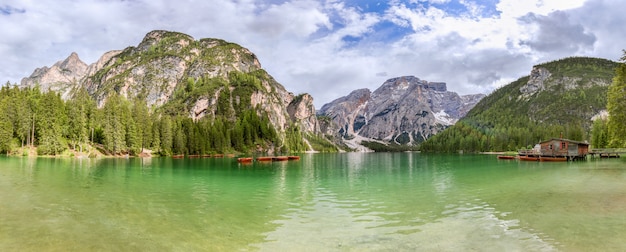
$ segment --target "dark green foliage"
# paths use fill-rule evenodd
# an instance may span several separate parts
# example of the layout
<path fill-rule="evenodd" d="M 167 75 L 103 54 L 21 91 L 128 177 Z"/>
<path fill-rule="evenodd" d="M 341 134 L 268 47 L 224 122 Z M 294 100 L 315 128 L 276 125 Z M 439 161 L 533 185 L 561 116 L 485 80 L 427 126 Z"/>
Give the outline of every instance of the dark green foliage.
<path fill-rule="evenodd" d="M 626 71 L 626 51 L 624 51 L 624 56 L 622 57 L 622 61 L 616 69 L 614 78 L 608 92 L 608 99 L 607 108 L 609 115 L 608 127 L 609 143 L 609 147 L 621 148 L 626 146 Z"/>
<path fill-rule="evenodd" d="M 528 146 L 532 146 L 543 140 L 562 136 L 569 139 L 582 141 L 590 140 L 592 123 L 589 118 L 606 108 L 606 97 L 607 87 L 597 83 L 610 83 L 616 63 L 608 60 L 592 58 L 569 58 L 536 66 L 547 68 L 552 76 L 546 80 L 546 90 L 540 91 L 530 96 L 524 96 L 520 90 L 529 80 L 528 75 L 496 90 L 478 103 L 466 116 L 453 126 L 430 138 L 419 147 L 422 151 L 455 152 L 461 150 L 469 152 L 515 150 Z"/>
<path fill-rule="evenodd" d="M 38 150 L 39 154 L 48 155 L 56 155 L 67 149 L 67 143 L 64 137 L 64 131 L 66 130 L 67 120 L 64 103 L 60 97 L 60 95 L 49 91 L 42 96 L 38 114 L 41 115 L 36 121 L 36 125 L 39 130 L 37 135 L 39 140 L 39 145 Z"/>
<path fill-rule="evenodd" d="M 303 135 L 298 125 L 292 124 L 286 130 L 284 148 L 284 152 L 301 152 L 307 150 L 307 146 L 305 142 L 304 141 Z"/>
<path fill-rule="evenodd" d="M 305 138 L 314 150 L 321 152 L 337 152 L 338 150 L 337 146 L 331 142 L 332 138 L 332 136 L 328 136 L 326 137 L 309 133 L 305 133 Z"/>
<path fill-rule="evenodd" d="M 21 90 L 8 84 L 0 93 L 0 120 L 0 151 L 10 152 L 19 145 L 38 145 L 40 153 L 55 155 L 68 148 L 80 151 L 90 143 L 107 154 L 122 155 L 139 155 L 146 148 L 163 155 L 182 154 L 197 154 L 278 150 L 302 151 L 307 149 L 298 126 L 291 126 L 287 133 L 275 131 L 283 126 L 273 126 L 267 114 L 268 109 L 252 104 L 253 93 L 267 97 L 272 102 L 281 102 L 275 90 L 276 82 L 263 70 L 258 68 L 256 56 L 241 46 L 218 39 L 203 39 L 197 42 L 190 36 L 177 32 L 156 31 L 145 38 L 139 46 L 127 48 L 104 63 L 105 67 L 89 77 L 92 83 L 99 88 L 90 96 L 82 85 L 71 93 L 71 99 L 63 102 L 58 95 L 42 94 L 38 87 Z M 154 92 L 170 94 L 167 103 L 160 106 L 148 107 L 145 100 L 154 101 Z M 189 114 L 199 101 L 206 102 L 210 105 L 200 118 Z M 187 66 L 183 72 L 176 72 L 176 79 L 171 79 L 170 71 L 177 71 L 176 63 L 183 63 Z M 102 108 L 96 108 L 95 98 L 104 102 Z M 143 74 L 137 74 L 135 69 L 140 69 Z M 134 82 L 127 81 L 132 74 Z M 322 147 L 325 141 L 318 141 Z M 175 82 L 174 90 L 169 90 Z M 290 136 L 283 139 L 284 133 Z"/>
<path fill-rule="evenodd" d="M 591 142 L 593 148 L 607 148 L 609 145 L 609 138 L 607 120 L 601 119 L 596 119 L 593 124 L 592 133 L 592 138 Z"/>
<path fill-rule="evenodd" d="M 129 109 L 127 103 L 127 101 L 117 94 L 116 93 L 109 95 L 109 99 L 106 103 L 103 109 L 104 119 L 103 121 L 104 145 L 107 150 L 114 154 L 119 154 L 125 152 L 127 147 L 127 142 L 130 138 L 127 133 L 129 123 L 126 121 L 129 117 Z"/>
<path fill-rule="evenodd" d="M 400 144 L 403 145 L 405 145 L 411 141 L 410 137 L 408 133 L 405 132 L 395 137 L 395 141 Z"/>
<path fill-rule="evenodd" d="M 11 151 L 11 143 L 13 136 L 13 126 L 10 119 L 9 114 L 9 105 L 7 101 L 6 97 L 0 97 L 0 152 L 5 153 Z"/>
<path fill-rule="evenodd" d="M 181 154 L 189 154 L 186 144 L 187 139 L 183 132 L 184 132 L 184 130 L 182 124 L 177 122 L 174 126 L 174 137 L 172 143 L 173 143 L 172 148 L 172 153 L 176 155 Z"/>
<path fill-rule="evenodd" d="M 73 98 L 66 102 L 67 106 L 68 125 L 67 138 L 71 144 L 73 149 L 79 149 L 85 144 L 87 144 L 90 138 L 90 128 L 93 128 L 94 120 L 96 109 L 95 102 L 91 98 L 84 87 L 81 86 L 80 88 L 74 91 Z"/>
<path fill-rule="evenodd" d="M 411 151 L 415 151 L 418 149 L 416 146 L 402 145 L 394 143 L 392 143 L 384 144 L 379 142 L 373 141 L 362 141 L 361 144 L 366 147 L 376 152 L 396 152 Z"/>
<path fill-rule="evenodd" d="M 163 116 L 163 117 L 160 121 L 160 135 L 159 133 L 160 139 L 160 150 L 163 155 L 170 155 L 172 154 L 172 150 L 174 134 L 171 118 L 168 116 Z"/>

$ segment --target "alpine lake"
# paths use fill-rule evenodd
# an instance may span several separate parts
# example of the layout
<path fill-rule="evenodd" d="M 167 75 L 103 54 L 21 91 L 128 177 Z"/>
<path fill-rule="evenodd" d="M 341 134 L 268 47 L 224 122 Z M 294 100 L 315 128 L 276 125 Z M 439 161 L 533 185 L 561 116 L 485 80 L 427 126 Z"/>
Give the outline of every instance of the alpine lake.
<path fill-rule="evenodd" d="M 586 161 L 553 163 L 499 160 L 493 155 L 443 155 L 416 153 L 337 153 L 333 154 L 304 154 L 296 161 L 238 164 L 235 158 L 215 158 L 177 159 L 165 158 L 93 159 L 0 157 L 0 251 L 626 251 L 626 159 L 590 159 Z"/>

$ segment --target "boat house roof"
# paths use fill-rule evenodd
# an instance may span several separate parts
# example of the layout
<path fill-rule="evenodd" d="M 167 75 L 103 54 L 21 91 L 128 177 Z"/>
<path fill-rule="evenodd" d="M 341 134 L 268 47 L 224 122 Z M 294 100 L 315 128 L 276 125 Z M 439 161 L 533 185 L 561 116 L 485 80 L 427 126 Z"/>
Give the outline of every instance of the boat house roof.
<path fill-rule="evenodd" d="M 540 144 L 541 144 L 553 141 L 567 142 L 576 144 L 581 145 L 585 145 L 589 146 L 590 144 L 587 142 L 583 142 L 566 139 L 560 138 L 552 138 L 552 139 L 540 142 Z"/>

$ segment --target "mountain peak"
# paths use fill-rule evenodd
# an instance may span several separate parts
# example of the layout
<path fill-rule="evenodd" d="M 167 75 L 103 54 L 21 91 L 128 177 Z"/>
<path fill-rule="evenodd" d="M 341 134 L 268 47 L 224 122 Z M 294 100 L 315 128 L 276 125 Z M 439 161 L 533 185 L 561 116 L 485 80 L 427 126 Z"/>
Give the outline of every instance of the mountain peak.
<path fill-rule="evenodd" d="M 138 46 L 139 51 L 144 52 L 154 48 L 159 45 L 162 41 L 166 40 L 168 41 L 167 50 L 169 50 L 186 47 L 193 41 L 195 40 L 192 36 L 182 33 L 170 31 L 160 30 L 153 30 L 145 35 L 142 41 Z"/>
<path fill-rule="evenodd" d="M 59 68 L 69 70 L 74 70 L 83 71 L 87 66 L 88 65 L 81 60 L 76 52 L 72 52 L 66 59 L 61 62 L 56 64 Z"/>
<path fill-rule="evenodd" d="M 219 39 L 196 39 L 183 33 L 159 30 L 155 30 L 146 34 L 138 45 L 107 52 L 96 62 L 88 66 L 81 61 L 77 53 L 73 52 L 65 59 L 56 63 L 51 67 L 38 68 L 30 77 L 22 79 L 21 87 L 33 87 L 39 85 L 41 91 L 46 92 L 51 91 L 59 93 L 63 99 L 70 99 L 74 89 L 82 86 L 94 100 L 97 107 L 101 108 L 113 97 L 119 96 L 130 100 L 136 98 L 144 102 L 155 113 L 170 116 L 187 116 L 193 120 L 214 120 L 218 117 L 222 122 L 235 123 L 243 113 L 253 112 L 255 116 L 262 117 L 280 134 L 294 124 L 298 125 L 298 130 L 306 132 L 316 132 L 318 125 L 312 97 L 306 94 L 295 96 L 288 91 L 262 68 L 256 56 L 248 49 L 236 44 Z M 286 145 L 268 148 L 286 148 Z"/>
<path fill-rule="evenodd" d="M 42 91 L 54 91 L 60 93 L 65 98 L 69 98 L 69 93 L 73 85 L 77 84 L 87 71 L 88 65 L 82 61 L 81 61 L 76 52 L 72 52 L 66 59 L 57 62 L 50 67 L 45 67 L 37 68 L 29 77 L 21 79 L 21 86 L 32 86 L 39 85 Z"/>
<path fill-rule="evenodd" d="M 389 79 L 378 89 L 375 92 L 380 90 L 381 91 L 385 89 L 398 89 L 402 90 L 410 88 L 414 86 L 420 87 L 424 89 L 430 89 L 436 91 L 443 92 L 447 92 L 447 84 L 444 82 L 430 82 L 425 80 L 421 80 L 420 78 L 413 76 L 403 76 Z"/>
<path fill-rule="evenodd" d="M 80 61 L 78 54 L 76 52 L 72 52 L 68 58 L 66 59 L 79 59 Z"/>
<path fill-rule="evenodd" d="M 386 80 L 378 89 L 370 93 L 368 89 L 355 90 L 348 95 L 323 106 L 319 113 L 328 116 L 333 120 L 335 133 L 346 139 L 354 138 L 355 136 L 404 144 L 416 144 L 421 142 L 451 125 L 468 112 L 484 95 L 460 96 L 456 93 L 448 91 L 444 82 L 429 82 L 413 76 L 403 76 Z"/>

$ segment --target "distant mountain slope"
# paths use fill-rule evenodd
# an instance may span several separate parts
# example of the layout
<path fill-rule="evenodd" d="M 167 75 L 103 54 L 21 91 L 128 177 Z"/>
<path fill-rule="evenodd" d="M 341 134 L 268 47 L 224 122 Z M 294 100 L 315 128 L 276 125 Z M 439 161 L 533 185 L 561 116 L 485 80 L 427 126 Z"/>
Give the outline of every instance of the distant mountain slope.
<path fill-rule="evenodd" d="M 208 114 L 214 115 L 217 109 L 216 104 L 219 94 L 225 91 L 224 87 L 229 86 L 229 93 L 234 92 L 233 101 L 245 101 L 244 106 L 259 106 L 261 110 L 270 114 L 270 118 L 278 130 L 283 130 L 291 123 L 290 115 L 286 109 L 295 97 L 263 70 L 257 58 L 251 51 L 236 44 L 217 39 L 208 38 L 197 40 L 190 36 L 182 33 L 166 31 L 152 31 L 147 34 L 139 45 L 121 50 L 116 50 L 106 53 L 96 62 L 88 66 L 73 53 L 66 60 L 58 62 L 51 67 L 38 68 L 30 77 L 22 79 L 21 86 L 33 86 L 38 83 L 43 91 L 51 90 L 62 94 L 65 99 L 69 98 L 71 89 L 83 86 L 96 101 L 99 107 L 103 106 L 110 94 L 117 93 L 128 99 L 143 97 L 149 107 L 159 107 L 172 102 L 179 105 L 168 104 L 170 113 L 184 113 L 195 119 L 201 118 Z M 307 120 L 305 131 L 315 132 L 315 114 L 311 113 L 298 120 Z M 301 102 L 308 102 L 308 106 L 312 106 L 312 97 L 307 95 Z M 314 111 L 314 108 L 306 108 L 307 111 Z M 230 104 L 232 108 L 241 107 Z"/>
<path fill-rule="evenodd" d="M 530 74 L 502 87 L 483 99 L 462 119 L 455 125 L 422 144 L 421 149 L 428 151 L 455 151 L 459 150 L 474 151 L 513 150 L 535 144 L 541 140 L 562 135 L 575 140 L 588 140 L 592 123 L 591 118 L 606 109 L 607 91 L 612 79 L 617 63 L 604 59 L 580 57 L 573 57 L 534 66 Z"/>
<path fill-rule="evenodd" d="M 460 96 L 456 93 L 447 90 L 446 83 L 425 81 L 413 76 L 406 76 L 389 79 L 373 92 L 367 89 L 360 89 L 323 106 L 318 114 L 330 117 L 336 126 L 333 130 L 344 139 L 350 140 L 355 137 L 374 139 L 402 145 L 406 144 L 413 145 L 420 143 L 453 124 L 481 99 L 484 94 Z"/>
<path fill-rule="evenodd" d="M 85 89 L 95 101 L 98 108 L 103 108 L 110 98 L 118 95 L 130 101 L 138 99 L 144 102 L 152 113 L 174 117 L 185 117 L 197 122 L 202 119 L 213 121 L 218 119 L 227 121 L 229 127 L 247 122 L 245 116 L 252 110 L 258 117 L 267 119 L 278 134 L 279 143 L 268 144 L 277 147 L 290 141 L 294 143 L 288 149 L 294 151 L 312 150 L 303 137 L 310 137 L 312 142 L 319 129 L 312 98 L 309 94 L 295 95 L 288 91 L 262 68 L 255 54 L 242 46 L 219 39 L 207 38 L 197 40 L 190 36 L 182 33 L 158 30 L 149 32 L 137 46 L 131 46 L 124 49 L 107 52 L 95 63 L 88 65 L 81 61 L 76 53 L 72 53 L 67 59 L 56 63 L 51 67 L 43 67 L 35 70 L 33 74 L 20 82 L 22 88 L 39 86 L 40 90 L 60 93 L 64 100 L 70 100 L 78 90 Z M 317 145 L 331 144 L 323 140 L 318 141 Z M 276 139 L 265 139 L 269 141 L 276 142 Z M 249 139 L 257 139 L 253 135 Z"/>

